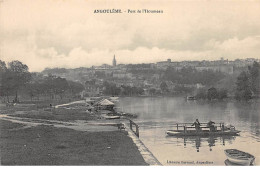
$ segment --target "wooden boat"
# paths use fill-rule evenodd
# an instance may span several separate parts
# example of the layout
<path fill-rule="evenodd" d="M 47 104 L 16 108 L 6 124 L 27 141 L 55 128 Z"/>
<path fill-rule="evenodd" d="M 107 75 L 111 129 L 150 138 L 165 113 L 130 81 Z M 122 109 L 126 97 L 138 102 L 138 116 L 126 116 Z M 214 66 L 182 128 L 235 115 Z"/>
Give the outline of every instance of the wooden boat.
<path fill-rule="evenodd" d="M 231 162 L 235 164 L 242 165 L 246 166 L 253 165 L 255 158 L 254 156 L 248 153 L 235 149 L 228 149 L 224 150 L 224 151 L 227 157 L 227 159 Z"/>
<path fill-rule="evenodd" d="M 182 131 L 168 130 L 166 132 L 167 135 L 172 136 L 210 136 L 225 135 L 236 135 L 241 131 L 217 131 L 213 132 L 209 131 L 202 131 L 198 132 L 194 131 L 184 132 Z"/>
<path fill-rule="evenodd" d="M 120 116 L 104 116 L 104 118 L 109 120 L 116 119 L 120 119 Z"/>
<path fill-rule="evenodd" d="M 224 127 L 224 123 L 215 124 L 214 130 L 212 130 L 208 125 L 207 127 L 207 123 L 201 123 L 200 129 L 197 131 L 194 126 L 190 126 L 193 124 L 191 123 L 177 123 L 179 124 L 175 124 L 172 126 L 176 129 L 171 130 L 167 130 L 166 133 L 169 136 L 211 136 L 230 135 L 236 135 L 241 131 L 236 130 L 235 127 L 226 128 Z"/>
<path fill-rule="evenodd" d="M 194 96 L 188 96 L 187 95 L 186 100 L 196 100 L 196 97 Z"/>

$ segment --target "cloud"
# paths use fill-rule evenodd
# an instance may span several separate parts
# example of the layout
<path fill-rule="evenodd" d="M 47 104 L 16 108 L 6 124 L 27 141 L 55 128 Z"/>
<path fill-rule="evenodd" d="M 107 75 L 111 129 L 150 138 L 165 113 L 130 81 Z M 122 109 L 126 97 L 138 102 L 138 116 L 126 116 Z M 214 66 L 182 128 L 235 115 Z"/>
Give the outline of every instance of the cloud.
<path fill-rule="evenodd" d="M 201 0 L 187 1 L 130 1 L 109 1 L 109 3 L 105 1 L 84 1 L 78 0 L 72 1 L 54 0 L 27 0 L 17 1 L 9 0 L 2 2 L 0 20 L 1 27 L 0 32 L 1 41 L 0 50 L 0 58 L 4 60 L 9 61 L 16 59 L 20 60 L 28 65 L 31 71 L 38 71 L 42 70 L 46 67 L 76 67 L 98 65 L 105 63 L 110 64 L 114 54 L 116 54 L 118 62 L 125 63 L 145 63 L 160 61 L 169 58 L 173 60 L 189 60 L 216 59 L 223 56 L 230 59 L 251 57 L 259 58 L 260 12 L 260 1 L 205 1 Z M 93 14 L 94 9 L 102 9 L 104 8 L 121 8 L 122 10 L 133 9 L 156 9 L 163 10 L 164 14 Z"/>

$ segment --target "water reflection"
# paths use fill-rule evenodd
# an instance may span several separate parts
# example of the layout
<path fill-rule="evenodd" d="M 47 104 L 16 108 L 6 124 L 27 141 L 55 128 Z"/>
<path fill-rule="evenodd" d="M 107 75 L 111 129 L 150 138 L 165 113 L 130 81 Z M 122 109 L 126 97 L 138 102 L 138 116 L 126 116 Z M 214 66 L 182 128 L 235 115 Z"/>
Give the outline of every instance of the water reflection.
<path fill-rule="evenodd" d="M 235 136 L 211 136 L 207 137 L 203 136 L 166 136 L 167 138 L 172 139 L 182 139 L 184 148 L 185 148 L 188 146 L 194 147 L 198 153 L 199 151 L 200 153 L 200 147 L 207 145 L 209 147 L 209 151 L 213 151 L 213 147 L 217 145 L 220 145 L 225 146 L 227 141 L 230 145 L 235 140 L 237 135 Z M 176 141 L 171 142 L 174 143 L 178 144 L 180 142 Z"/>
<path fill-rule="evenodd" d="M 219 102 L 199 101 L 187 101 L 182 97 L 178 98 L 178 97 L 132 98 L 121 98 L 118 104 L 122 111 L 138 114 L 138 118 L 134 121 L 140 125 L 140 137 L 143 142 L 158 159 L 162 164 L 167 165 L 167 160 L 191 160 L 189 161 L 197 160 L 214 161 L 214 165 L 225 165 L 226 157 L 224 153 L 224 149 L 230 149 L 235 148 L 252 154 L 259 157 L 260 153 L 259 145 L 260 141 L 260 100 L 248 102 L 224 101 Z M 217 122 L 223 122 L 226 124 L 231 124 L 235 126 L 237 130 L 241 131 L 239 137 L 235 136 L 213 137 L 185 137 L 179 138 L 169 137 L 165 137 L 165 131 L 172 129 L 174 123 L 181 123 L 192 122 L 197 118 L 202 122 L 206 122 L 210 120 Z M 260 158 L 256 158 L 256 165 L 260 165 Z"/>

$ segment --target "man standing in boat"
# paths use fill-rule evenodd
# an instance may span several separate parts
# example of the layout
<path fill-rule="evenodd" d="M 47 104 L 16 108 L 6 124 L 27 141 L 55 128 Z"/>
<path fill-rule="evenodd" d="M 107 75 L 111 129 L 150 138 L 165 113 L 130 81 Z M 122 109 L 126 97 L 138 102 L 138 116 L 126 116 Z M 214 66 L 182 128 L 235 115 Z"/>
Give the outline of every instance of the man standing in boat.
<path fill-rule="evenodd" d="M 215 131 L 215 127 L 214 124 L 216 123 L 210 120 L 207 124 L 207 127 L 209 127 L 210 131 L 213 132 Z"/>
<path fill-rule="evenodd" d="M 196 132 L 199 132 L 200 130 L 200 123 L 198 119 L 196 119 L 196 121 L 191 125 L 194 126 L 195 126 Z"/>

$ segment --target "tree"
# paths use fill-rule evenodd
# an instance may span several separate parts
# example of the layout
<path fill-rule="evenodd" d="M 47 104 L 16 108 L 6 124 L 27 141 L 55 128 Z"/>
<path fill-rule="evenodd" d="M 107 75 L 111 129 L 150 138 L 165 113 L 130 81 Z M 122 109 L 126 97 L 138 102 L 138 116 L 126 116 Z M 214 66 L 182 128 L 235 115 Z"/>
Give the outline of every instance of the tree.
<path fill-rule="evenodd" d="M 0 96 L 5 96 L 5 94 L 4 94 L 6 90 L 5 91 L 4 82 L 4 78 L 7 70 L 6 63 L 5 62 L 0 60 Z"/>
<path fill-rule="evenodd" d="M 23 62 L 17 61 L 13 61 L 9 63 L 9 67 L 11 78 L 11 83 L 12 87 L 15 91 L 15 100 L 13 101 L 17 102 L 18 100 L 18 90 L 22 87 L 26 85 L 30 80 L 31 79 L 31 75 L 29 71 L 27 70 L 29 69 L 27 65 L 22 63 Z"/>
<path fill-rule="evenodd" d="M 104 89 L 105 88 L 103 93 L 107 95 L 120 95 L 121 89 L 120 88 L 115 85 L 117 84 L 107 82 L 106 80 L 103 84 Z"/>
<path fill-rule="evenodd" d="M 6 64 L 5 62 L 0 60 L 0 73 L 1 75 L 3 71 L 4 73 L 7 69 Z"/>
<path fill-rule="evenodd" d="M 247 73 L 247 72 L 244 71 L 238 76 L 236 86 L 237 86 L 236 90 L 235 97 L 237 100 L 248 100 L 252 98 L 252 95 L 250 83 L 250 77 Z"/>
<path fill-rule="evenodd" d="M 43 88 L 45 91 L 45 93 L 49 95 L 50 99 L 52 99 L 56 98 L 56 95 L 59 95 L 61 99 L 63 98 L 63 94 L 70 88 L 68 83 L 66 79 L 65 78 L 57 77 L 54 75 L 49 74 L 44 80 L 43 83 Z"/>
<path fill-rule="evenodd" d="M 57 77 L 58 78 L 54 78 L 53 87 L 54 93 L 55 95 L 59 95 L 61 99 L 63 98 L 63 94 L 67 89 L 68 91 L 69 86 L 66 79 L 65 78 Z"/>
<path fill-rule="evenodd" d="M 121 86 L 123 91 L 122 92 L 123 95 L 132 96 L 133 95 L 133 91 L 131 87 L 129 86 L 121 85 L 123 86 Z"/>
<path fill-rule="evenodd" d="M 178 93 L 192 93 L 194 89 L 195 88 L 189 87 L 185 87 L 185 85 L 183 84 L 178 84 L 180 85 L 176 85 L 174 89 L 175 92 Z"/>
<path fill-rule="evenodd" d="M 15 93 L 15 97 L 14 101 L 17 102 L 18 100 L 18 90 L 25 86 L 30 80 L 31 79 L 31 75 L 29 71 L 28 70 L 28 66 L 19 61 L 13 61 L 8 64 L 9 65 L 7 69 L 6 66 L 2 61 L 1 64 L 1 70 L 3 70 L 4 68 L 5 71 L 1 77 L 2 77 L 1 91 L 2 90 L 6 95 L 9 102 L 9 94 L 14 93 Z"/>
<path fill-rule="evenodd" d="M 260 67 L 259 63 L 255 62 L 254 61 L 253 65 L 248 67 L 248 69 L 250 76 L 251 85 L 251 89 L 254 94 L 254 95 L 259 96 L 260 92 Z"/>
<path fill-rule="evenodd" d="M 222 89 L 218 91 L 218 99 L 221 100 L 222 100 L 228 97 L 227 92 L 228 94 L 227 90 L 223 89 Z"/>
<path fill-rule="evenodd" d="M 160 84 L 160 88 L 164 94 L 164 92 L 168 92 L 168 87 L 166 83 L 167 82 L 163 82 Z"/>
<path fill-rule="evenodd" d="M 194 96 L 198 99 L 207 99 L 207 90 L 205 89 L 199 89 L 197 92 L 196 96 Z"/>
<path fill-rule="evenodd" d="M 208 100 L 211 100 L 219 98 L 218 97 L 218 93 L 216 88 L 212 87 L 209 89 L 208 88 L 207 96 Z"/>
<path fill-rule="evenodd" d="M 42 86 L 44 87 L 42 87 L 44 91 L 45 95 L 46 94 L 47 96 L 48 94 L 50 99 L 54 99 L 54 80 L 56 76 L 49 74 L 46 78 L 45 76 Z"/>
<path fill-rule="evenodd" d="M 80 83 L 71 81 L 66 81 L 68 82 L 69 90 L 70 91 L 72 95 L 74 95 L 78 93 L 79 93 L 84 90 L 84 86 Z"/>
<path fill-rule="evenodd" d="M 39 97 L 42 92 L 43 92 L 42 85 L 41 83 L 37 82 L 32 82 L 28 84 L 27 85 L 27 92 L 29 95 L 31 99 L 32 102 L 33 98 L 33 97 L 37 97 L 39 101 Z"/>
<path fill-rule="evenodd" d="M 148 91 L 150 95 L 153 95 L 151 96 L 155 95 L 156 91 L 156 89 L 154 88 L 150 88 Z"/>

